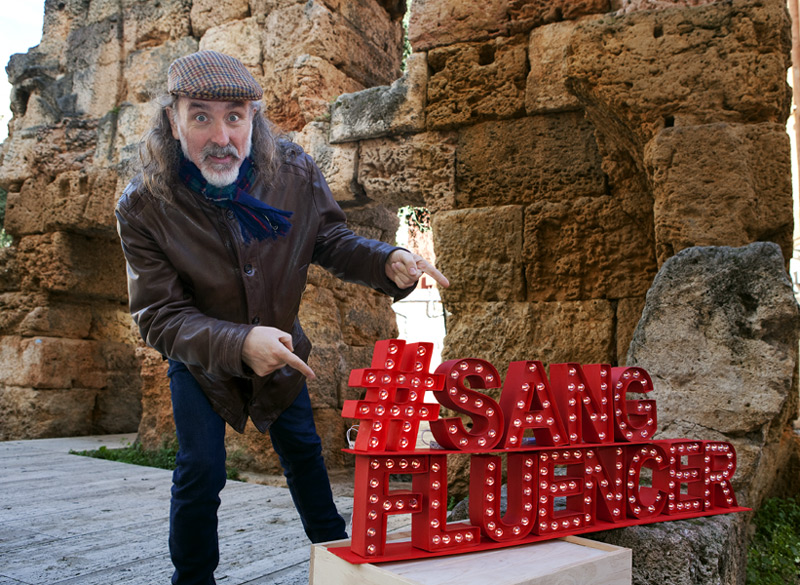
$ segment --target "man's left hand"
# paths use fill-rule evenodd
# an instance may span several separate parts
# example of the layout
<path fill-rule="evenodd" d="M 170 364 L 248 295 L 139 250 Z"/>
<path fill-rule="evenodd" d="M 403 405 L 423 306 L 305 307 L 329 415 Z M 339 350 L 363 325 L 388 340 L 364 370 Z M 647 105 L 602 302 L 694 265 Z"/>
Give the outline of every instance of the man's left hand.
<path fill-rule="evenodd" d="M 399 288 L 404 289 L 414 285 L 424 273 L 432 277 L 438 284 L 444 288 L 449 287 L 449 281 L 443 274 L 436 269 L 434 265 L 419 255 L 403 250 L 397 249 L 388 258 L 386 262 L 385 269 L 387 277 L 393 281 Z"/>

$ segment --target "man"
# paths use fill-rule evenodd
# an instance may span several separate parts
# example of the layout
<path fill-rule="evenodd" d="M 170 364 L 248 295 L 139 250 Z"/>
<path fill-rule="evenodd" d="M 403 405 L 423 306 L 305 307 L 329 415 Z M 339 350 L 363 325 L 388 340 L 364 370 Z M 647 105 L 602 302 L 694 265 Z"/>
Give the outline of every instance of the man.
<path fill-rule="evenodd" d="M 214 584 L 213 572 L 218 563 L 217 511 L 225 481 L 225 422 L 241 433 L 249 416 L 261 432 L 269 431 L 306 533 L 313 543 L 345 538 L 345 524 L 334 505 L 305 383 L 315 375 L 306 363 L 311 347 L 296 318 L 309 264 L 317 263 L 345 280 L 370 286 L 397 299 L 408 294 L 424 271 L 446 287 L 448 280 L 423 258 L 384 243 L 359 237 L 346 228 L 344 216 L 315 164 L 298 146 L 275 138 L 261 112 L 262 89 L 238 59 L 211 51 L 202 51 L 175 60 L 168 70 L 168 91 L 152 127 L 140 145 L 142 170 L 125 189 L 116 207 L 118 228 L 128 268 L 130 310 L 146 343 L 170 359 L 168 372 L 179 447 L 173 479 L 169 543 L 174 567 L 173 584 Z"/>

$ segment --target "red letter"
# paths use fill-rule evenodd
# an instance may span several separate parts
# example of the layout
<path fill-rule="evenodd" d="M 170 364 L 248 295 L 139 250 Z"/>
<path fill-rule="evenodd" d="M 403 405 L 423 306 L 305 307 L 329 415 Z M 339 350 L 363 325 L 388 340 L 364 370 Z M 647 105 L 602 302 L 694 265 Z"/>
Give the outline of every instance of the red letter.
<path fill-rule="evenodd" d="M 654 445 L 634 446 L 627 447 L 628 453 L 628 477 L 627 481 L 628 495 L 628 513 L 635 518 L 640 519 L 656 516 L 661 513 L 666 502 L 669 491 L 662 474 L 656 473 L 669 467 L 669 456 L 659 443 Z M 643 466 L 653 470 L 652 479 L 652 486 L 642 486 L 640 479 Z"/>
<path fill-rule="evenodd" d="M 418 474 L 427 471 L 428 458 L 421 456 L 401 456 L 356 455 L 355 485 L 351 551 L 364 557 L 380 557 L 384 552 L 386 541 L 387 515 L 392 514 L 410 513 L 414 514 L 421 511 L 422 494 L 405 491 L 397 491 L 389 493 L 389 473 Z"/>
<path fill-rule="evenodd" d="M 655 443 L 663 446 L 669 457 L 669 465 L 666 477 L 668 496 L 667 508 L 663 513 L 670 515 L 701 512 L 703 508 L 703 445 L 702 441 L 677 440 L 668 440 Z M 665 475 L 661 472 L 660 478 Z M 658 480 L 663 483 L 663 479 Z"/>
<path fill-rule="evenodd" d="M 579 449 L 565 449 L 539 452 L 537 464 L 537 516 L 534 528 L 535 533 L 541 535 L 545 534 L 554 538 L 564 532 L 569 533 L 593 524 L 595 520 L 587 510 L 588 502 L 585 501 L 585 492 L 590 487 L 580 472 L 583 459 L 583 451 Z M 556 498 L 565 498 L 566 509 L 555 511 Z M 565 467 L 565 474 L 557 474 L 555 470 L 556 466 Z M 569 475 L 577 471 L 578 475 Z"/>
<path fill-rule="evenodd" d="M 636 367 L 615 367 L 610 369 L 613 387 L 615 435 L 618 441 L 641 441 L 649 439 L 657 431 L 657 421 L 655 400 L 626 400 L 627 392 L 642 393 L 648 393 L 654 388 L 649 375 L 644 369 Z"/>
<path fill-rule="evenodd" d="M 349 382 L 350 387 L 365 387 L 367 391 L 364 399 L 344 401 L 342 417 L 359 419 L 361 422 L 354 449 L 358 451 L 414 451 L 420 421 L 438 419 L 439 405 L 428 405 L 424 403 L 425 390 L 439 390 L 443 384 L 442 376 L 428 373 L 433 343 L 406 344 L 401 340 L 384 340 L 376 343 L 371 368 L 351 371 Z"/>
<path fill-rule="evenodd" d="M 585 470 L 586 496 L 590 498 L 596 519 L 616 523 L 625 519 L 624 508 L 624 501 L 625 453 L 622 447 L 609 447 L 605 448 L 587 449 L 585 455 Z"/>
<path fill-rule="evenodd" d="M 717 508 L 730 508 L 739 506 L 730 482 L 736 470 L 736 454 L 732 445 L 727 442 L 716 442 L 708 441 L 703 443 L 704 451 L 704 469 L 703 467 L 705 506 L 706 510 Z"/>
<path fill-rule="evenodd" d="M 444 389 L 434 391 L 435 398 L 444 406 L 458 412 L 470 415 L 473 420 L 473 427 L 470 432 L 465 429 L 460 418 L 455 417 L 432 421 L 430 427 L 437 442 L 445 449 L 480 451 L 489 450 L 499 442 L 502 435 L 503 415 L 497 403 L 489 397 L 470 388 L 487 389 L 500 387 L 500 378 L 494 366 L 484 360 L 470 359 L 446 361 L 435 370 L 437 375 L 444 374 Z M 469 382 L 470 389 L 463 385 L 465 381 Z"/>
<path fill-rule="evenodd" d="M 610 414 L 610 366 L 601 364 L 581 366 L 575 363 L 550 364 L 550 380 L 559 403 L 559 409 L 564 417 L 570 444 L 587 443 L 606 443 L 613 442 L 613 420 Z"/>
<path fill-rule="evenodd" d="M 532 453 L 508 453 L 507 458 L 507 509 L 505 515 L 501 517 L 500 512 L 501 486 L 502 481 L 501 472 L 502 461 L 499 456 L 489 455 L 472 455 L 470 463 L 470 479 L 469 514 L 471 522 L 480 526 L 485 534 L 494 541 L 505 542 L 521 539 L 528 535 L 533 527 L 536 513 L 535 509 L 536 455 Z"/>
<path fill-rule="evenodd" d="M 414 476 L 412 485 L 414 490 L 422 494 L 423 503 L 421 513 L 412 516 L 412 546 L 431 552 L 452 549 L 460 549 L 479 544 L 479 528 L 464 522 L 447 526 L 447 455 L 429 455 L 429 474 Z"/>
<path fill-rule="evenodd" d="M 568 444 L 566 434 L 551 394 L 549 385 L 542 363 L 538 361 L 511 362 L 505 379 L 500 402 L 506 425 L 501 445 L 505 448 L 518 448 L 522 446 L 525 429 L 532 428 L 537 446 L 559 446 Z"/>

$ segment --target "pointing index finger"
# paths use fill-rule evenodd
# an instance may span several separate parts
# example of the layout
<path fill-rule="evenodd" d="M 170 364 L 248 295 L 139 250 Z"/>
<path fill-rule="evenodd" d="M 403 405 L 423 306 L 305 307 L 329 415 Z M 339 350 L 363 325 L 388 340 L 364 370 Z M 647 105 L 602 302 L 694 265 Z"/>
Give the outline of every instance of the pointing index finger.
<path fill-rule="evenodd" d="M 420 267 L 422 271 L 426 273 L 431 276 L 434 280 L 444 288 L 448 288 L 450 284 L 448 279 L 437 269 L 431 263 L 426 260 L 423 260 Z"/>
<path fill-rule="evenodd" d="M 299 357 L 290 351 L 286 350 L 283 357 L 286 364 L 302 373 L 308 380 L 312 380 L 316 378 L 316 376 L 312 369 Z"/>

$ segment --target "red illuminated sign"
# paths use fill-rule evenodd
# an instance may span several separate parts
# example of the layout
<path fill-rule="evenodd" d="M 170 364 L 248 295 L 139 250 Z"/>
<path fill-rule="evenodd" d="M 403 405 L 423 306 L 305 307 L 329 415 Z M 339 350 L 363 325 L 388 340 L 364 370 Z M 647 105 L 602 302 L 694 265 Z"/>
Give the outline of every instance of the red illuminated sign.
<path fill-rule="evenodd" d="M 540 361 L 511 362 L 504 383 L 493 365 L 477 358 L 449 360 L 430 373 L 432 344 L 385 340 L 376 343 L 371 367 L 352 371 L 349 386 L 367 389 L 363 399 L 344 402 L 343 417 L 359 420 L 359 433 L 351 453 L 355 454 L 355 486 L 351 546 L 329 547 L 330 551 L 353 563 L 396 561 L 512 546 L 569 535 L 633 525 L 741 511 L 730 483 L 736 468 L 736 453 L 731 443 L 682 439 L 653 440 L 658 421 L 655 400 L 627 399 L 627 393 L 645 394 L 654 389 L 649 374 L 640 367 L 612 367 L 608 365 L 550 364 L 549 377 Z M 447 524 L 447 456 L 456 453 L 470 453 L 469 521 Z M 411 540 L 387 542 L 387 517 L 391 514 L 411 514 Z M 416 448 L 420 422 L 427 420 L 439 448 Z M 412 490 L 389 490 L 391 474 L 410 474 Z M 439 405 L 472 418 L 472 428 L 466 428 L 459 417 L 439 418 Z M 500 490 L 505 468 L 508 507 L 501 517 Z M 499 403 L 480 391 L 502 387 Z M 425 392 L 432 392 L 439 404 L 424 403 Z"/>

